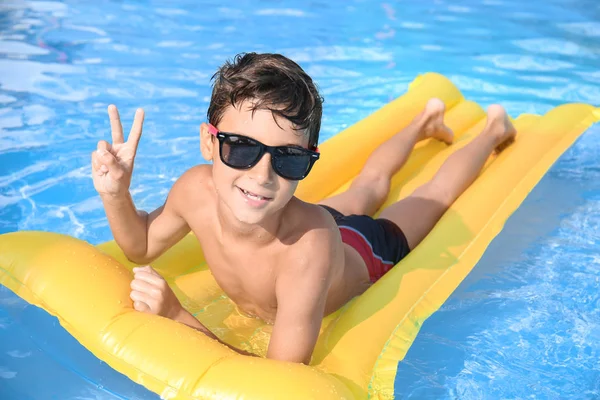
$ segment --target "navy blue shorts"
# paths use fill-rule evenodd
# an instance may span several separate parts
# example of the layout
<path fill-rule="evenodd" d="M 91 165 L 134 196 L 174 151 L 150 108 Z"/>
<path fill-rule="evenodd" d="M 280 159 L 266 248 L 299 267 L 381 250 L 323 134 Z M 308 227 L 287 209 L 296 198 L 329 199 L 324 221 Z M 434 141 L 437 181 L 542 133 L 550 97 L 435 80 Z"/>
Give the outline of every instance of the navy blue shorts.
<path fill-rule="evenodd" d="M 365 262 L 372 282 L 376 281 L 380 278 L 408 254 L 410 250 L 406 237 L 400 228 L 392 221 L 381 218 L 375 219 L 366 215 L 351 215 L 347 216 L 328 206 L 320 205 L 330 212 L 339 227 L 343 242 L 357 250 Z"/>

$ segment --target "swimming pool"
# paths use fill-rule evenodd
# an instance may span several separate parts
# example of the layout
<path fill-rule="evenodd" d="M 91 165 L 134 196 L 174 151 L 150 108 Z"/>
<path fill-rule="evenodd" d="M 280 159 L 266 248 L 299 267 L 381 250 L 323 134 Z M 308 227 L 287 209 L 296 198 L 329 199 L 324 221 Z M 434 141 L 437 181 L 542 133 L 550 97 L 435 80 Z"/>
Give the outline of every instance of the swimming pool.
<path fill-rule="evenodd" d="M 89 155 L 98 139 L 109 137 L 106 104 L 118 104 L 127 130 L 136 107 L 144 107 L 147 115 L 132 185 L 137 207 L 149 209 L 160 205 L 175 178 L 200 160 L 197 131 L 208 106 L 210 76 L 221 62 L 239 51 L 279 51 L 299 61 L 317 81 L 326 99 L 322 139 L 330 137 L 401 94 L 415 75 L 428 71 L 441 72 L 453 80 L 466 96 L 484 105 L 501 101 L 511 114 L 545 111 L 564 102 L 578 101 L 600 105 L 600 5 L 595 1 L 565 1 L 519 3 L 515 1 L 411 2 L 239 2 L 227 9 L 215 2 L 199 5 L 192 1 L 160 2 L 114 2 L 82 4 L 75 2 L 2 2 L 0 10 L 0 232 L 37 229 L 66 233 L 96 243 L 110 239 L 110 232 L 89 176 Z M 396 398 L 592 398 L 600 396 L 598 307 L 600 303 L 597 255 L 600 189 L 598 159 L 600 128 L 592 128 L 556 164 L 513 217 L 469 277 L 438 312 L 427 321 L 399 369 L 396 384 Z M 17 398 L 35 398 L 41 392 L 49 398 L 151 398 L 155 397 L 90 356 L 49 317 L 0 288 L 0 389 Z M 87 357 L 87 370 L 73 370 L 72 361 Z"/>

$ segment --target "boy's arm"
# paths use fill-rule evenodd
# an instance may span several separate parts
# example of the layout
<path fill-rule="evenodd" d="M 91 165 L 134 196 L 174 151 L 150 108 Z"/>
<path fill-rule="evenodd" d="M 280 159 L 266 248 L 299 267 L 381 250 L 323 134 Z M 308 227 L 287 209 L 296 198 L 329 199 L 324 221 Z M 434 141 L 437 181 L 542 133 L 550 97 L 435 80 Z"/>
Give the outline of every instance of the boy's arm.
<path fill-rule="evenodd" d="M 338 270 L 339 264 L 344 262 L 343 244 L 332 234 L 332 230 L 319 229 L 311 232 L 312 236 L 303 247 L 304 252 L 310 248 L 314 257 L 308 257 L 306 252 L 297 256 L 297 262 L 285 268 L 277 279 L 276 287 L 277 303 L 277 313 L 267 354 L 268 358 L 308 364 L 311 358 L 320 330 L 329 290 L 332 270 Z"/>
<path fill-rule="evenodd" d="M 186 309 L 181 308 L 180 312 L 177 317 L 173 318 L 176 321 L 186 325 L 190 327 L 203 333 L 209 337 L 215 340 L 228 347 L 238 353 L 242 355 L 251 356 L 257 356 L 254 354 L 235 347 L 221 340 L 190 313 Z"/>
<path fill-rule="evenodd" d="M 164 204 L 150 213 L 136 209 L 129 193 L 121 197 L 102 197 L 103 202 L 108 221 L 115 240 L 128 259 L 138 264 L 148 264 L 184 237 L 191 229 L 180 212 L 182 204 L 188 196 L 190 175 L 194 175 L 192 171 L 188 171 L 175 182 Z"/>
<path fill-rule="evenodd" d="M 111 128 L 112 143 L 102 140 L 98 142 L 97 150 L 92 153 L 92 174 L 94 186 L 101 197 L 114 238 L 129 259 L 137 263 L 145 263 L 155 258 L 189 232 L 189 228 L 178 212 L 178 200 L 184 196 L 184 188 L 181 183 L 176 183 L 165 204 L 150 214 L 136 210 L 129 191 L 137 148 L 141 137 L 144 118 L 143 109 L 137 109 L 130 133 L 126 141 L 117 108 L 112 104 L 108 109 Z"/>
<path fill-rule="evenodd" d="M 149 266 L 133 268 L 134 278 L 131 284 L 131 291 L 130 296 L 133 301 L 134 309 L 142 312 L 159 315 L 173 320 L 186 325 L 201 332 L 237 352 L 243 355 L 256 356 L 253 354 L 236 348 L 222 341 L 189 312 L 185 310 L 166 281 L 159 273 Z"/>

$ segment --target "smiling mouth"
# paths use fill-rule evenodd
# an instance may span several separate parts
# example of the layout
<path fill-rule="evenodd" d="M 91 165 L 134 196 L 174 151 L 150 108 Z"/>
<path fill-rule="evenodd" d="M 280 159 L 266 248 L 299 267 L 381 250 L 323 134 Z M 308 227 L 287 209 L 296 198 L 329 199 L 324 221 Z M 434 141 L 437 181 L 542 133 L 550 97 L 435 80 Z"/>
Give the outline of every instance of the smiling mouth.
<path fill-rule="evenodd" d="M 263 201 L 269 201 L 273 198 L 261 196 L 245 190 L 241 188 L 238 187 L 241 192 L 246 196 L 252 199 Z"/>

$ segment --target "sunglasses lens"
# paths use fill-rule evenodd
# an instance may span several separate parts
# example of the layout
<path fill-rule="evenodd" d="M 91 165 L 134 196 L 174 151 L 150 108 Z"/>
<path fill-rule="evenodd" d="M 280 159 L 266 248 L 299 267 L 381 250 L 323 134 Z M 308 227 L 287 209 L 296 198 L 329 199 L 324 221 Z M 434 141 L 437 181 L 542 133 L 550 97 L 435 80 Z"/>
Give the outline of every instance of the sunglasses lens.
<path fill-rule="evenodd" d="M 292 147 L 287 147 L 285 148 L 277 148 L 273 162 L 273 167 L 275 171 L 283 177 L 292 180 L 298 180 L 303 178 L 308 171 L 311 163 L 311 156 L 301 149 L 297 149 Z"/>
<path fill-rule="evenodd" d="M 253 140 L 244 137 L 231 135 L 226 138 L 223 142 L 221 153 L 221 156 L 224 162 L 228 165 L 235 168 L 249 168 L 255 163 L 261 154 L 261 147 Z"/>
<path fill-rule="evenodd" d="M 218 137 L 221 144 L 220 151 L 221 161 L 230 167 L 240 169 L 245 169 L 252 168 L 261 158 L 265 151 L 270 151 L 272 158 L 272 166 L 274 171 L 283 178 L 291 180 L 298 180 L 303 179 L 307 175 L 316 159 L 313 154 L 305 149 L 291 146 L 270 147 L 266 147 L 256 140 L 240 135 L 220 133 Z"/>

